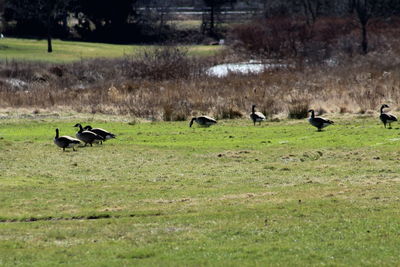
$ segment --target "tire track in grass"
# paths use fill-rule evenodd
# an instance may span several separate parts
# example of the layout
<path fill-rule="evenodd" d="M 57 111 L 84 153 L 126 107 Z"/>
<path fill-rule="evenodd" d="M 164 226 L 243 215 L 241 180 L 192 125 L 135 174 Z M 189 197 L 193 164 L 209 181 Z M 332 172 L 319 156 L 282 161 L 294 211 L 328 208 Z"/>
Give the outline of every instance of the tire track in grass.
<path fill-rule="evenodd" d="M 102 214 L 82 215 L 66 217 L 55 217 L 51 216 L 37 217 L 14 218 L 0 218 L 0 223 L 14 223 L 27 222 L 50 221 L 64 221 L 83 220 L 87 220 L 110 219 L 121 218 L 144 217 L 161 216 L 165 215 L 159 212 L 155 212 L 157 213 L 135 214 L 120 215 L 106 214 Z"/>

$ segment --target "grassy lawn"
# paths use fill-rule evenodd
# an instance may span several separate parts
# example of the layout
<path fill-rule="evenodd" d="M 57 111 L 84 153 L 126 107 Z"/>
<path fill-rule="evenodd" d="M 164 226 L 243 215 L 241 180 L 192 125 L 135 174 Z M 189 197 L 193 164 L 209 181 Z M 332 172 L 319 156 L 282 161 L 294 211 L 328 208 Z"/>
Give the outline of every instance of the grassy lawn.
<path fill-rule="evenodd" d="M 145 47 L 149 47 L 150 46 L 130 45 L 120 45 L 99 43 L 81 42 L 73 42 L 69 41 L 53 40 L 53 53 L 47 53 L 47 40 L 5 38 L 0 40 L 0 60 L 16 60 L 39 61 L 45 61 L 58 63 L 61 62 L 68 62 L 80 60 L 84 58 L 106 57 L 111 58 L 121 57 L 127 54 L 131 54 L 139 51 Z M 190 55 L 211 55 L 216 52 L 221 48 L 217 46 L 196 45 L 188 47 Z"/>
<path fill-rule="evenodd" d="M 319 133 L 305 121 L 293 121 L 269 122 L 255 128 L 249 120 L 227 120 L 209 128 L 188 128 L 188 122 L 131 123 L 99 117 L 93 119 L 68 117 L 41 117 L 33 119 L 1 119 L 0 127 L 0 266 L 27 265 L 47 265 L 111 266 L 132 265 L 188 266 L 211 265 L 251 266 L 366 265 L 396 265 L 399 261 L 398 249 L 400 245 L 399 203 L 400 173 L 399 129 L 386 130 L 376 119 L 369 117 L 333 118 L 336 124 Z M 108 129 L 118 135 L 117 139 L 108 141 L 102 145 L 78 148 L 76 152 L 64 152 L 52 143 L 56 127 L 60 128 L 61 134 L 74 136 L 75 128 L 71 127 L 78 122 Z"/>
<path fill-rule="evenodd" d="M 176 29 L 182 30 L 195 29 L 199 29 L 201 26 L 202 21 L 200 20 L 190 19 L 186 19 L 184 20 L 178 20 L 172 21 L 168 24 L 170 24 L 174 26 L 178 28 Z"/>

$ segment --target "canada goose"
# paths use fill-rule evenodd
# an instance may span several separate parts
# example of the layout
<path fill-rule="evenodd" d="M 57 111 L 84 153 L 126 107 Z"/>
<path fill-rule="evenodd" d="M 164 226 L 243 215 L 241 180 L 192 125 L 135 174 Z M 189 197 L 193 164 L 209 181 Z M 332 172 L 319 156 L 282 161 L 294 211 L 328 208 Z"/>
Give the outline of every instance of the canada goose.
<path fill-rule="evenodd" d="M 87 130 L 93 132 L 103 137 L 104 141 L 108 140 L 109 139 L 116 138 L 116 136 L 112 133 L 105 130 L 101 128 L 92 128 L 89 124 L 82 129 Z"/>
<path fill-rule="evenodd" d="M 315 117 L 314 110 L 313 111 L 312 109 L 307 112 L 311 112 L 311 117 L 308 119 L 310 124 L 319 129 L 317 130 L 320 131 L 324 128 L 332 124 L 334 124 L 334 122 L 330 120 L 320 117 Z"/>
<path fill-rule="evenodd" d="M 56 135 L 54 139 L 54 143 L 59 147 L 64 149 L 62 150 L 65 151 L 65 148 L 72 148 L 75 152 L 75 148 L 74 147 L 80 144 L 80 141 L 77 139 L 73 138 L 69 136 L 63 136 L 59 137 L 59 130 L 60 129 L 56 128 Z"/>
<path fill-rule="evenodd" d="M 206 116 L 200 116 L 198 117 L 194 117 L 190 122 L 189 126 L 192 127 L 194 121 L 199 124 L 199 125 L 204 127 L 208 127 L 217 123 L 218 122 L 214 119 L 210 117 Z"/>
<path fill-rule="evenodd" d="M 85 143 L 85 147 L 89 142 L 90 146 L 92 146 L 92 143 L 100 142 L 104 141 L 104 138 L 101 136 L 93 132 L 89 131 L 84 131 L 81 124 L 77 123 L 79 124 L 74 125 L 74 127 L 79 127 L 79 131 L 76 133 L 76 137 L 80 140 Z"/>
<path fill-rule="evenodd" d="M 255 127 L 256 122 L 259 122 L 260 126 L 262 121 L 266 120 L 266 118 L 264 114 L 260 112 L 255 112 L 255 109 L 256 105 L 252 105 L 252 113 L 250 114 L 250 118 L 251 118 L 254 124 Z"/>
<path fill-rule="evenodd" d="M 383 123 L 386 129 L 386 125 L 388 122 L 389 126 L 389 129 L 393 128 L 391 126 L 391 124 L 392 122 L 397 121 L 397 117 L 389 113 L 384 113 L 383 110 L 384 108 L 388 108 L 390 107 L 386 104 L 383 104 L 380 109 L 380 119 Z"/>

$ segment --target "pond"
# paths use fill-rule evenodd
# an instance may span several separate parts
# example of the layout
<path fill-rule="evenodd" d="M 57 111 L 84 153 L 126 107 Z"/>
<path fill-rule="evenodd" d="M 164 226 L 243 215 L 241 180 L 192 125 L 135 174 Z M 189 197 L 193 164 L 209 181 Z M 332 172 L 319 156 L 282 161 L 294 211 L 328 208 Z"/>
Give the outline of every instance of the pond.
<path fill-rule="evenodd" d="M 285 68 L 289 66 L 286 64 L 270 63 L 266 64 L 259 61 L 248 61 L 250 62 L 234 63 L 230 63 L 218 65 L 209 68 L 206 72 L 209 76 L 224 77 L 230 73 L 251 74 L 257 74 L 269 69 Z"/>

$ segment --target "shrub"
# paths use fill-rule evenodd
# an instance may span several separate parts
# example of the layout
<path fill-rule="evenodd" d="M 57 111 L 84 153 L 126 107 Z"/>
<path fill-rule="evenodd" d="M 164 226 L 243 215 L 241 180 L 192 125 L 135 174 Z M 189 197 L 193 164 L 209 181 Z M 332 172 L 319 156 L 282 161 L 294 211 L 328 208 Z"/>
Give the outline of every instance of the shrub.
<path fill-rule="evenodd" d="M 301 98 L 299 99 L 295 99 L 289 102 L 288 109 L 289 109 L 288 114 L 288 118 L 293 119 L 302 119 L 307 117 L 310 104 L 308 99 Z"/>
<path fill-rule="evenodd" d="M 195 68 L 195 60 L 187 57 L 187 49 L 170 46 L 165 46 L 146 50 L 146 51 L 134 56 L 127 56 L 124 61 L 123 72 L 126 76 L 133 78 L 135 77 L 144 79 L 155 80 L 162 80 L 185 79 L 189 78 L 194 73 L 196 73 Z"/>
<path fill-rule="evenodd" d="M 243 47 L 252 54 L 262 55 L 268 58 L 272 58 L 293 57 L 297 56 L 308 36 L 307 28 L 305 23 L 297 19 L 280 17 L 275 17 L 267 19 L 255 21 L 247 24 L 236 26 L 231 33 L 234 39 L 238 41 L 237 46 Z"/>

